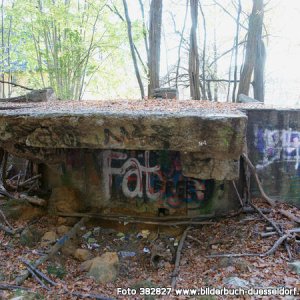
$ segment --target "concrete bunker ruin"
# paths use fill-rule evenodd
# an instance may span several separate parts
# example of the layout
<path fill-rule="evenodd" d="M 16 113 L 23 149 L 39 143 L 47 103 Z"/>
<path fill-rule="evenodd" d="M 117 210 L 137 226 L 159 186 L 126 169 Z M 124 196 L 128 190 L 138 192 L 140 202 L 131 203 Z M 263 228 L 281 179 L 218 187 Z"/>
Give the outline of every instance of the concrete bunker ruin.
<path fill-rule="evenodd" d="M 57 206 L 55 202 L 67 201 L 76 197 L 80 199 L 79 204 L 74 204 L 74 211 L 82 211 L 152 216 L 168 214 L 174 215 L 195 216 L 226 211 L 236 206 L 236 198 L 232 190 L 231 180 L 239 178 L 239 160 L 244 148 L 247 116 L 234 108 L 229 110 L 215 105 L 204 107 L 202 102 L 194 101 L 161 101 L 155 100 L 150 102 L 108 102 L 54 102 L 11 104 L 2 104 L 0 114 L 0 147 L 13 155 L 38 162 L 42 173 L 43 187 L 52 191 L 48 207 L 63 210 L 62 206 Z"/>
<path fill-rule="evenodd" d="M 299 160 L 300 142 L 300 110 L 269 109 L 260 104 L 226 104 L 201 101 L 154 100 L 148 101 L 57 102 L 27 103 L 18 104 L 2 103 L 0 111 L 0 147 L 15 156 L 39 162 L 43 188 L 51 192 L 49 209 L 58 211 L 90 212 L 131 216 L 162 216 L 167 215 L 194 217 L 202 215 L 223 213 L 238 207 L 239 203 L 231 180 L 235 181 L 242 196 L 244 186 L 243 167 L 240 163 L 240 156 L 245 151 L 247 142 L 248 155 L 255 165 L 267 192 L 272 197 L 300 205 L 300 165 Z M 257 194 L 257 187 L 253 183 L 251 187 L 253 195 Z"/>

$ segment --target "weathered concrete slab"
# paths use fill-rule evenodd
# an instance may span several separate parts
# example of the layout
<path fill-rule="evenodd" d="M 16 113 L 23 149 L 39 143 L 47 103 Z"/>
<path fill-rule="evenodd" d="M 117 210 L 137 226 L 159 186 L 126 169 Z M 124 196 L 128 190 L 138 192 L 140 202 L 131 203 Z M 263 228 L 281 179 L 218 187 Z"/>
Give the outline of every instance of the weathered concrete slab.
<path fill-rule="evenodd" d="M 204 160 L 201 153 L 193 152 L 195 153 L 181 153 L 181 157 L 183 173 L 186 176 L 203 179 L 230 180 L 237 179 L 239 176 L 239 160 L 225 160 L 213 159 L 209 158 Z"/>
<path fill-rule="evenodd" d="M 47 152 L 39 149 L 57 149 L 78 148 L 101 149 L 152 150 L 168 150 L 184 152 L 198 152 L 202 159 L 211 158 L 221 160 L 227 160 L 238 159 L 242 151 L 244 142 L 247 116 L 235 109 L 222 108 L 218 105 L 205 107 L 198 101 L 152 101 L 148 103 L 144 101 L 129 102 L 119 102 L 103 101 L 101 102 L 52 102 L 46 103 L 14 105 L 4 104 L 0 105 L 0 146 L 19 155 L 35 152 L 32 156 Z"/>

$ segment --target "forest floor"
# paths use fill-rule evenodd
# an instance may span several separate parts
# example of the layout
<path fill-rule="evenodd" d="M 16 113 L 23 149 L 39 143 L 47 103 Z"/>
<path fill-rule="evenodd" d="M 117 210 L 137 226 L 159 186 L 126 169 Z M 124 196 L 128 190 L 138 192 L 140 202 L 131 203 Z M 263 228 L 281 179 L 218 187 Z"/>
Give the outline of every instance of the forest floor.
<path fill-rule="evenodd" d="M 104 284 L 99 284 L 82 270 L 82 262 L 75 258 L 68 249 L 63 250 L 37 268 L 54 281 L 56 286 L 45 283 L 44 289 L 35 277 L 30 277 L 20 285 L 29 289 L 8 290 L 9 286 L 15 284 L 15 278 L 27 269 L 21 259 L 32 262 L 41 257 L 52 245 L 41 244 L 40 239 L 45 232 L 56 231 L 59 226 L 57 217 L 43 216 L 30 223 L 21 219 L 15 220 L 8 217 L 8 222 L 15 228 L 30 228 L 31 240 L 23 232 L 10 235 L 0 229 L 0 299 L 80 299 L 73 292 L 79 292 L 81 298 L 100 299 L 102 295 L 110 299 L 236 299 L 238 296 L 178 296 L 173 292 L 169 295 L 160 296 L 156 295 L 142 296 L 138 292 L 168 293 L 168 290 L 159 289 L 170 287 L 171 285 L 177 246 L 186 227 L 150 231 L 146 228 L 131 227 L 122 233 L 118 227 L 112 229 L 89 223 L 81 227 L 76 238 L 68 247 L 88 249 L 93 258 L 107 252 L 116 252 L 119 258 L 118 275 L 115 281 Z M 288 254 L 283 243 L 276 248 L 273 254 L 262 256 L 220 257 L 211 258 L 207 255 L 226 253 L 253 253 L 260 254 L 268 251 L 278 239 L 278 235 L 262 238 L 261 233 L 275 230 L 257 213 L 240 213 L 216 220 L 208 225 L 194 225 L 188 232 L 182 248 L 179 270 L 176 282 L 176 289 L 239 287 L 244 289 L 251 288 L 297 288 L 300 292 L 300 276 L 290 267 Z M 286 218 L 275 209 L 265 215 L 276 223 L 284 231 L 297 228 L 297 224 Z M 298 236 L 290 236 L 288 243 L 294 261 L 300 260 L 300 246 L 297 242 Z M 284 204 L 279 204 L 280 207 L 300 218 L 300 210 Z M 136 290 L 137 295 L 117 295 L 117 288 L 130 289 L 131 293 Z M 245 296 L 241 299 L 282 299 L 284 296 L 269 296 L 262 298 L 255 296 Z M 254 203 L 261 208 L 270 208 L 260 199 L 255 199 Z M 6 200 L 0 200 L 1 208 Z M 147 291 L 139 288 L 154 288 Z M 289 299 L 300 299 L 296 296 Z"/>

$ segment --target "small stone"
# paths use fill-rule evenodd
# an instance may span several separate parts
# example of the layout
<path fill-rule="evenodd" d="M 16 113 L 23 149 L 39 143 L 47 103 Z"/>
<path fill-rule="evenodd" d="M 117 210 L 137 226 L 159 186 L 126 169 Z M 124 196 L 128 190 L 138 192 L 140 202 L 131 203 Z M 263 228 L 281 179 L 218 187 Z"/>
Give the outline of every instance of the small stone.
<path fill-rule="evenodd" d="M 233 287 L 240 288 L 244 288 L 248 287 L 250 283 L 249 282 L 249 281 L 236 277 L 229 277 L 224 279 L 224 283 L 227 285 L 229 285 Z"/>
<path fill-rule="evenodd" d="M 94 278 L 98 283 L 106 283 L 114 281 L 117 277 L 119 269 L 119 260 L 118 256 L 116 252 L 107 252 L 102 255 L 91 260 L 87 261 L 83 264 L 82 263 L 81 268 L 85 268 L 89 270 L 87 275 Z"/>
<path fill-rule="evenodd" d="M 62 225 L 56 228 L 58 229 L 56 230 L 58 235 L 61 236 L 65 234 L 70 231 L 71 227 L 70 226 Z"/>
<path fill-rule="evenodd" d="M 299 275 L 300 275 L 300 261 L 298 261 L 300 260 L 289 263 L 288 264 L 290 268 L 291 269 Z"/>
<path fill-rule="evenodd" d="M 80 261 L 86 261 L 91 259 L 92 257 L 92 255 L 89 250 L 85 249 L 77 248 L 79 249 L 76 249 L 74 253 L 74 257 Z"/>
<path fill-rule="evenodd" d="M 93 261 L 93 259 L 85 261 L 82 263 L 81 262 L 80 269 L 82 271 L 89 271 L 90 267 L 91 268 Z"/>
<path fill-rule="evenodd" d="M 118 254 L 122 257 L 124 258 L 129 257 L 133 257 L 137 254 L 135 252 L 129 251 L 119 251 Z"/>
<path fill-rule="evenodd" d="M 21 245 L 25 246 L 32 247 L 38 242 L 41 236 L 39 232 L 36 231 L 29 228 L 25 228 L 22 232 L 20 236 L 20 241 Z"/>
<path fill-rule="evenodd" d="M 89 244 L 93 244 L 97 242 L 98 241 L 94 238 L 88 238 L 87 243 Z"/>
<path fill-rule="evenodd" d="M 50 245 L 55 243 L 57 238 L 57 236 L 56 232 L 52 231 L 48 231 L 50 232 L 46 232 L 43 236 L 41 240 L 41 246 L 44 247 L 48 247 Z"/>
<path fill-rule="evenodd" d="M 92 233 L 93 232 L 89 231 L 85 233 L 82 237 L 83 238 L 87 240 L 87 239 L 91 237 Z"/>

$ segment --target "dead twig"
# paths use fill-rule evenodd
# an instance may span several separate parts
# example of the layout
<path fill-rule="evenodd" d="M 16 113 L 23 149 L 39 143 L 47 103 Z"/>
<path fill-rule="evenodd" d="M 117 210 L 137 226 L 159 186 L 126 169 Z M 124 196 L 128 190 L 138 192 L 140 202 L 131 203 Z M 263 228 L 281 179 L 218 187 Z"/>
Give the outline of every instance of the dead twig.
<path fill-rule="evenodd" d="M 48 259 L 53 257 L 64 245 L 67 241 L 75 236 L 78 231 L 84 224 L 88 219 L 89 218 L 81 218 L 81 220 L 73 226 L 71 230 L 57 241 L 48 254 L 36 260 L 34 264 L 31 265 L 35 268 L 47 261 Z M 26 273 L 16 278 L 16 284 L 20 285 L 21 284 L 27 279 L 30 274 L 28 271 Z"/>
<path fill-rule="evenodd" d="M 22 88 L 28 90 L 32 91 L 35 89 L 29 88 L 27 87 L 19 84 L 8 81 L 2 80 L 0 80 L 1 83 L 7 84 Z"/>
<path fill-rule="evenodd" d="M 254 177 L 259 189 L 262 196 L 267 202 L 269 205 L 273 207 L 275 205 L 275 201 L 272 199 L 265 193 L 259 178 L 256 170 L 254 166 L 248 157 L 244 152 L 242 155 L 242 156 L 244 159 L 244 160 L 250 169 L 250 170 L 254 176 Z"/>
<path fill-rule="evenodd" d="M 6 233 L 10 235 L 13 235 L 17 232 L 13 229 L 10 229 L 10 228 L 0 223 L 0 230 L 2 230 Z"/>
<path fill-rule="evenodd" d="M 26 266 L 27 267 L 38 276 L 39 276 L 44 280 L 50 284 L 54 286 L 58 285 L 46 275 L 40 271 L 35 267 L 29 263 L 29 262 L 24 259 L 20 258 L 22 259 L 20 259 Z"/>
<path fill-rule="evenodd" d="M 13 230 L 13 227 L 8 221 L 2 210 L 0 208 L 0 214 L 5 223 L 9 228 Z"/>
<path fill-rule="evenodd" d="M 184 244 L 185 238 L 186 240 L 187 233 L 191 228 L 192 227 L 187 227 L 183 233 L 183 234 L 181 238 L 177 249 L 176 256 L 175 265 L 174 270 L 172 274 L 172 280 L 171 284 L 172 290 L 174 290 L 176 286 L 176 282 L 179 271 L 179 267 L 181 255 L 181 252 Z"/>
<path fill-rule="evenodd" d="M 65 217 L 87 217 L 91 218 L 107 220 L 114 221 L 130 223 L 137 223 L 153 225 L 166 226 L 190 225 L 210 225 L 215 223 L 211 221 L 203 221 L 206 219 L 211 219 L 212 217 L 211 215 L 195 217 L 194 218 L 184 217 L 179 217 L 180 221 L 176 221 L 176 217 L 172 217 L 172 219 L 160 217 L 161 218 L 151 217 L 136 217 L 138 216 L 125 217 L 121 215 L 105 215 L 94 213 L 65 213 L 59 212 L 55 215 Z"/>
<path fill-rule="evenodd" d="M 207 258 L 226 257 L 236 257 L 251 256 L 255 256 L 264 257 L 269 255 L 274 254 L 277 249 L 282 243 L 286 241 L 286 240 L 290 235 L 289 233 L 280 237 L 268 251 L 264 253 L 240 253 L 236 254 L 232 253 L 224 254 L 214 254 L 206 256 Z"/>
<path fill-rule="evenodd" d="M 31 204 L 32 204 L 43 207 L 47 206 L 47 201 L 45 199 L 39 198 L 35 196 L 31 197 L 33 196 L 24 195 L 26 194 L 22 194 L 21 193 L 20 198 L 27 201 Z"/>
<path fill-rule="evenodd" d="M 1 283 L 0 286 L 0 290 L 23 290 L 32 291 L 32 289 L 27 287 L 16 285 Z"/>
<path fill-rule="evenodd" d="M 300 218 L 299 218 L 295 216 L 289 212 L 285 210 L 281 209 L 279 211 L 281 214 L 289 219 L 294 222 L 300 224 Z"/>
<path fill-rule="evenodd" d="M 188 235 L 187 234 L 187 238 L 188 238 L 196 242 L 201 245 L 203 245 L 203 241 L 202 243 L 199 239 L 192 237 L 194 236 Z"/>
<path fill-rule="evenodd" d="M 49 291 L 50 289 L 50 288 L 46 286 L 42 280 L 38 277 L 34 271 L 33 272 L 31 268 L 27 266 L 28 273 L 29 272 L 32 276 L 33 278 L 37 280 L 40 285 L 45 289 Z"/>

